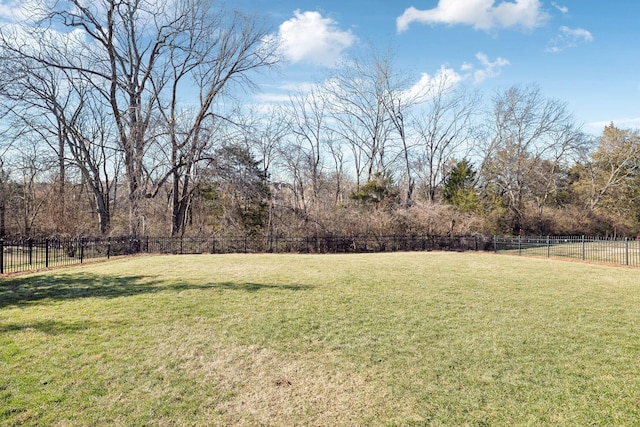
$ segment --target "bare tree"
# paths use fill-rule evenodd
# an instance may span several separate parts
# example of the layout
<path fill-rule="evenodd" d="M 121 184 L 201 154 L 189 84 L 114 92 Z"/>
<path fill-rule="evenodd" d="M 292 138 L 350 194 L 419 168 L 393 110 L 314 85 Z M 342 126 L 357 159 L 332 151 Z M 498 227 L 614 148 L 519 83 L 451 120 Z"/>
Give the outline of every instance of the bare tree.
<path fill-rule="evenodd" d="M 95 102 L 86 102 L 81 114 L 77 115 L 70 124 L 66 133 L 66 138 L 71 164 L 80 170 L 84 182 L 93 196 L 94 206 L 98 216 L 100 233 L 104 235 L 111 231 L 112 216 L 115 209 L 115 205 L 119 175 L 122 168 L 122 158 L 120 150 L 113 143 L 115 136 L 113 122 L 109 120 L 102 104 Z"/>
<path fill-rule="evenodd" d="M 537 87 L 522 88 L 512 87 L 502 93 L 496 95 L 493 105 L 493 118 L 490 128 L 491 137 L 481 169 L 481 173 L 486 185 L 492 188 L 503 200 L 510 214 L 512 231 L 519 234 L 524 226 L 526 202 L 537 197 L 542 204 L 548 199 L 548 195 L 552 182 L 563 165 L 582 150 L 587 142 L 579 128 L 574 125 L 573 118 L 568 112 L 565 104 L 553 99 L 545 98 Z M 536 171 L 541 167 L 541 161 L 545 163 L 547 182 L 541 186 L 536 181 Z"/>
<path fill-rule="evenodd" d="M 360 57 L 344 64 L 327 81 L 325 88 L 330 105 L 332 128 L 337 136 L 347 142 L 351 150 L 357 188 L 369 181 L 377 174 L 386 175 L 388 167 L 393 159 L 387 151 L 393 126 L 389 120 L 386 102 L 387 90 L 387 70 L 384 69 L 382 60 L 376 53 Z"/>
<path fill-rule="evenodd" d="M 46 66 L 22 55 L 17 55 L 13 54 L 5 58 L 5 63 L 12 65 L 12 78 L 3 85 L 0 91 L 6 102 L 10 103 L 13 123 L 21 129 L 23 136 L 33 134 L 56 154 L 58 167 L 56 216 L 61 219 L 57 222 L 57 233 L 63 233 L 68 231 L 61 228 L 67 215 L 66 206 L 67 167 L 70 165 L 78 168 L 94 199 L 101 234 L 109 233 L 111 221 L 110 194 L 117 179 L 118 153 L 117 146 L 113 145 L 114 136 L 105 106 L 95 95 L 87 81 L 79 78 L 68 71 Z"/>
<path fill-rule="evenodd" d="M 393 67 L 391 54 L 388 50 L 384 56 L 376 56 L 375 64 L 378 70 L 384 86 L 384 92 L 383 103 L 388 119 L 391 123 L 396 131 L 401 145 L 398 154 L 403 160 L 404 174 L 406 178 L 406 185 L 405 202 L 407 207 L 411 206 L 413 199 L 413 194 L 415 186 L 414 169 L 412 159 L 412 145 L 409 141 L 407 133 L 407 127 L 405 121 L 405 117 L 409 116 L 413 107 L 420 103 L 425 95 L 423 88 L 410 88 L 408 79 L 401 76 L 397 73 Z"/>
<path fill-rule="evenodd" d="M 619 205 L 629 205 L 631 193 L 637 188 L 639 178 L 640 158 L 640 132 L 627 129 L 619 129 L 612 123 L 605 127 L 602 134 L 598 139 L 597 147 L 591 155 L 589 160 L 578 166 L 580 178 L 574 185 L 583 198 L 585 207 L 590 210 L 594 210 L 602 206 L 609 208 Z"/>
<path fill-rule="evenodd" d="M 289 108 L 291 120 L 290 125 L 290 131 L 293 136 L 292 140 L 284 147 L 282 156 L 288 159 L 288 164 L 297 180 L 297 189 L 301 196 L 305 210 L 305 218 L 313 214 L 313 222 L 317 230 L 319 226 L 319 213 L 322 202 L 322 196 L 321 192 L 324 182 L 324 164 L 329 132 L 326 125 L 327 117 L 327 109 L 326 100 L 320 89 L 317 87 L 305 93 L 299 93 L 291 97 Z M 304 196 L 308 188 L 308 197 Z"/>
<path fill-rule="evenodd" d="M 446 177 L 447 172 L 446 167 L 454 159 L 466 158 L 469 154 L 473 147 L 474 129 L 474 119 L 477 113 L 480 100 L 478 94 L 463 87 L 456 88 L 451 76 L 441 72 L 434 80 L 424 96 L 425 101 L 421 106 L 420 111 L 413 116 L 411 126 L 416 135 L 415 150 L 416 168 L 420 177 L 426 188 L 427 201 L 435 202 L 437 192 Z"/>
<path fill-rule="evenodd" d="M 342 69 L 328 80 L 328 90 L 332 107 L 332 120 L 337 137 L 347 142 L 351 149 L 356 175 L 356 184 L 359 189 L 362 180 L 371 181 L 374 176 L 385 179 L 393 174 L 400 178 L 401 184 L 405 188 L 404 199 L 406 206 L 412 205 L 417 173 L 415 158 L 426 134 L 423 130 L 421 119 L 413 119 L 414 111 L 425 110 L 425 102 L 432 100 L 438 95 L 443 98 L 451 83 L 447 81 L 436 81 L 442 86 L 436 89 L 422 80 L 416 83 L 407 75 L 395 67 L 394 54 L 391 49 L 379 50 L 372 48 L 364 55 L 351 62 L 345 64 Z M 427 119 L 433 125 L 432 117 Z"/>
<path fill-rule="evenodd" d="M 6 216 L 8 193 L 8 183 L 9 175 L 6 169 L 5 162 L 3 156 L 0 156 L 0 238 L 6 235 Z"/>
<path fill-rule="evenodd" d="M 153 196 L 169 175 L 175 184 L 173 232 L 179 231 L 183 223 L 181 212 L 189 192 L 188 176 L 205 139 L 202 134 L 212 113 L 212 107 L 224 89 L 235 79 L 246 85 L 249 70 L 273 63 L 273 46 L 264 42 L 267 31 L 253 20 L 235 12 L 227 12 L 204 0 L 189 0 L 178 2 L 158 2 L 150 0 L 107 0 L 90 4 L 80 0 L 54 1 L 39 22 L 38 31 L 23 31 L 17 38 L 5 30 L 0 35 L 0 40 L 9 52 L 40 65 L 73 74 L 73 78 L 89 83 L 91 90 L 107 106 L 123 156 L 128 188 L 129 230 L 134 237 L 144 232 L 144 199 Z M 170 150 L 168 172 L 153 181 L 147 172 L 151 169 L 157 171 L 156 165 L 147 163 L 153 145 L 163 139 L 159 131 L 161 127 L 167 130 Z M 199 100 L 188 125 L 178 133 L 177 115 L 181 93 L 190 78 Z M 37 39 L 21 44 L 28 34 L 34 34 Z M 53 29 L 62 29 L 69 32 L 63 34 Z"/>
<path fill-rule="evenodd" d="M 234 82 L 251 86 L 249 72 L 275 64 L 276 58 L 274 54 L 275 45 L 263 42 L 268 34 L 267 28 L 259 25 L 257 20 L 236 12 L 228 15 L 215 10 L 209 3 L 198 0 L 181 2 L 176 19 L 187 19 L 186 23 L 176 27 L 175 33 L 167 42 L 170 46 L 166 71 L 169 103 L 165 106 L 160 103 L 160 113 L 167 124 L 168 136 L 171 148 L 170 164 L 172 187 L 172 235 L 184 233 L 185 217 L 192 193 L 192 177 L 197 166 L 213 142 L 213 135 L 219 113 L 215 113 L 214 108 L 218 99 Z M 198 101 L 193 109 L 181 111 L 182 91 L 187 90 L 193 85 Z"/>
<path fill-rule="evenodd" d="M 289 134 L 290 128 L 290 122 L 288 110 L 279 105 L 272 105 L 264 109 L 253 108 L 246 111 L 240 111 L 235 114 L 238 118 L 233 120 L 238 124 L 238 129 L 242 134 L 241 138 L 246 145 L 261 163 L 261 167 L 268 179 L 273 180 L 272 173 L 277 173 L 275 166 L 279 158 L 279 148 L 282 144 L 284 138 Z"/>
<path fill-rule="evenodd" d="M 538 218 L 542 219 L 544 209 L 552 200 L 557 199 L 558 194 L 563 190 L 568 172 L 572 166 L 585 157 L 592 144 L 591 139 L 576 126 L 571 117 L 567 116 L 567 122 L 560 124 L 551 132 L 550 137 L 555 143 L 532 161 L 537 164 L 532 167 L 531 186 L 530 184 L 531 194 L 536 205 Z"/>
<path fill-rule="evenodd" d="M 7 160 L 9 155 L 9 151 L 11 147 L 10 141 L 7 130 L 0 128 L 0 238 L 6 234 L 6 216 L 7 210 L 8 188 L 9 173 L 7 165 Z M 0 118 L 6 117 L 7 111 L 3 107 L 0 111 Z"/>
<path fill-rule="evenodd" d="M 330 174 L 333 178 L 334 192 L 334 205 L 338 205 L 342 203 L 346 200 L 347 194 L 346 195 L 345 181 L 347 181 L 346 172 L 346 162 L 343 144 L 341 140 L 338 138 L 329 130 L 329 135 L 327 141 L 326 147 L 332 161 L 333 167 Z"/>
<path fill-rule="evenodd" d="M 19 178 L 18 191 L 15 192 L 14 197 L 16 201 L 15 211 L 20 213 L 15 218 L 15 224 L 23 235 L 31 235 L 35 224 L 47 197 L 48 187 L 40 185 L 44 180 L 44 176 L 55 164 L 53 158 L 42 155 L 39 142 L 34 139 L 27 139 L 23 139 L 18 147 L 18 157 L 15 171 Z"/>

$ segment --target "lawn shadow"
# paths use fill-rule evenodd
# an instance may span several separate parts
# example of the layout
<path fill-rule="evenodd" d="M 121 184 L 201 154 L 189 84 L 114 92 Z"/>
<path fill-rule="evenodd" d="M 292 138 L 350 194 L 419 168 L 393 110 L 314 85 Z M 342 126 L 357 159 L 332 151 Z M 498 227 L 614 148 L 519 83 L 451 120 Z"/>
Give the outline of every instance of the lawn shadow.
<path fill-rule="evenodd" d="M 83 322 L 67 322 L 51 320 L 45 320 L 41 321 L 36 321 L 28 323 L 16 323 L 0 324 L 0 334 L 11 332 L 19 332 L 33 330 L 49 335 L 63 335 L 83 331 L 95 326 L 96 322 L 81 321 Z"/>
<path fill-rule="evenodd" d="M 14 305 L 18 306 L 51 301 L 87 298 L 114 298 L 141 294 L 172 291 L 177 292 L 188 290 L 206 290 L 215 289 L 254 292 L 265 290 L 277 290 L 298 291 L 312 288 L 308 285 L 272 284 L 229 282 L 198 284 L 188 283 L 172 284 L 155 277 L 141 275 L 127 276 L 102 275 L 86 273 L 68 273 L 64 274 L 50 274 L 16 278 L 0 281 L 0 308 Z"/>
<path fill-rule="evenodd" d="M 220 283 L 212 283 L 199 285 L 189 284 L 170 286 L 170 288 L 180 291 L 183 290 L 200 289 L 204 290 L 209 289 L 226 290 L 252 292 L 265 291 L 269 290 L 274 291 L 282 290 L 289 291 L 302 291 L 312 289 L 314 286 L 299 284 L 271 284 L 255 283 L 251 282 L 247 283 L 237 282 L 222 282 Z"/>
<path fill-rule="evenodd" d="M 64 274 L 49 274 L 3 280 L 0 284 L 0 308 L 11 305 L 24 305 L 42 301 L 78 299 L 94 297 L 101 298 L 113 298 L 160 291 L 164 288 L 158 285 L 163 283 L 159 280 L 150 280 L 151 276 L 121 276 L 101 275 L 86 273 L 68 273 Z"/>

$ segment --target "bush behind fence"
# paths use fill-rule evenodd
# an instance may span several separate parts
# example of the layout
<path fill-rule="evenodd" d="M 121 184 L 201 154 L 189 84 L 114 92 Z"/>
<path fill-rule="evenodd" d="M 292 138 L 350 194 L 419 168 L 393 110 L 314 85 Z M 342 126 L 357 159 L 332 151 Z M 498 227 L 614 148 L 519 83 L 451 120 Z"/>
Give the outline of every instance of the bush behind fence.
<path fill-rule="evenodd" d="M 260 237 L 242 236 L 178 237 L 143 237 L 77 238 L 73 239 L 6 237 L 0 240 L 0 274 L 31 271 L 44 268 L 77 264 L 90 260 L 108 259 L 112 257 L 142 253 L 154 254 L 295 253 L 352 253 L 414 251 L 491 251 L 522 255 L 577 259 L 633 266 L 640 266 L 640 241 L 627 239 L 604 239 L 600 238 L 544 236 L 535 237 L 433 236 L 412 235 L 356 236 L 309 236 L 301 237 L 279 236 Z"/>

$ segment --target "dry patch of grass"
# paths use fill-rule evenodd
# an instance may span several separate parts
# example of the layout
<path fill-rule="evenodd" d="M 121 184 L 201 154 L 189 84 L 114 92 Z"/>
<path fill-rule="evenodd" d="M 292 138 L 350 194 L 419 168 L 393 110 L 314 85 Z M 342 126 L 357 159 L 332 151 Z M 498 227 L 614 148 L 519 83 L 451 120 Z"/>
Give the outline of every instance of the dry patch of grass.
<path fill-rule="evenodd" d="M 222 348 L 218 358 L 197 360 L 192 372 L 206 371 L 201 381 L 216 383 L 219 387 L 233 391 L 227 400 L 212 407 L 212 417 L 206 420 L 209 424 L 226 425 L 303 425 L 357 424 L 368 419 L 379 419 L 377 408 L 384 406 L 383 394 L 375 388 L 376 384 L 359 374 L 355 369 L 348 371 L 343 366 L 337 367 L 334 354 L 321 354 L 311 357 L 307 354 L 291 354 L 284 357 L 267 349 L 250 347 Z"/>
<path fill-rule="evenodd" d="M 629 425 L 640 419 L 640 346 L 636 337 L 640 318 L 640 284 L 637 271 L 548 260 L 503 257 L 486 254 L 428 253 L 398 253 L 359 255 L 280 255 L 170 256 L 129 259 L 8 279 L 0 284 L 0 424 L 13 425 L 399 425 L 575 425 L 596 424 Z"/>

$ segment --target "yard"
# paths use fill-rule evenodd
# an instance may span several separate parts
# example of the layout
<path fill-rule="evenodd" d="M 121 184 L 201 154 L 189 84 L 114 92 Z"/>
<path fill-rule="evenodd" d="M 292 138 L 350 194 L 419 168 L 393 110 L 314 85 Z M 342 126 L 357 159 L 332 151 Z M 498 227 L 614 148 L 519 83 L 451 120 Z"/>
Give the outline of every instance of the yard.
<path fill-rule="evenodd" d="M 395 253 L 332 255 L 202 255 L 135 257 L 0 280 L 0 425 L 202 425 L 314 425 L 435 426 L 454 425 L 634 425 L 640 417 L 640 270 L 551 260 L 499 256 L 491 253 L 401 252 Z"/>

